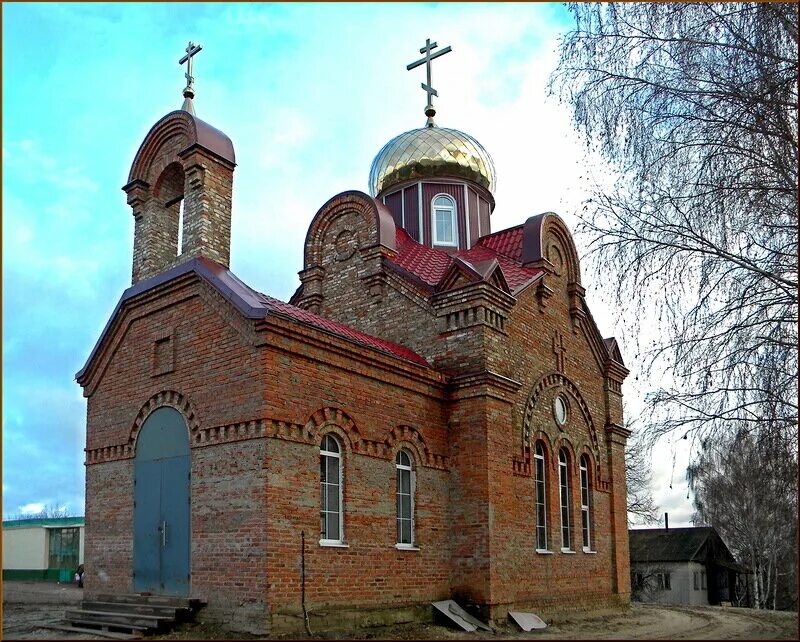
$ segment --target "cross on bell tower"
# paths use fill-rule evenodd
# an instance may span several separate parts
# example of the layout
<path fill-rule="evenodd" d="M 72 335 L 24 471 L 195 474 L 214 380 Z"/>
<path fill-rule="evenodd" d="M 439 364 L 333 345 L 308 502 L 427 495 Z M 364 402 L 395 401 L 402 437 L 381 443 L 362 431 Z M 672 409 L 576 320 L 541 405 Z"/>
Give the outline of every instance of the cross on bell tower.
<path fill-rule="evenodd" d="M 183 91 L 184 101 L 181 109 L 195 116 L 192 100 L 195 94 L 193 85 L 194 79 L 192 72 L 193 62 L 192 58 L 203 48 L 199 45 L 196 45 L 190 41 L 185 51 L 186 53 L 179 61 L 180 66 L 188 62 L 185 76 L 187 80 L 187 84 Z"/>
<path fill-rule="evenodd" d="M 428 127 L 436 127 L 433 118 L 436 112 L 432 104 L 432 100 L 433 96 L 438 96 L 438 92 L 432 87 L 431 76 L 431 61 L 447 53 L 451 52 L 451 47 L 448 46 L 432 55 L 431 51 L 438 46 L 436 42 L 431 43 L 430 39 L 428 38 L 424 47 L 419 50 L 425 57 L 407 65 L 407 70 L 413 69 L 423 64 L 426 64 L 427 78 L 427 83 L 421 83 L 421 87 L 427 92 L 427 104 L 425 110 L 425 114 L 428 118 L 426 125 Z"/>

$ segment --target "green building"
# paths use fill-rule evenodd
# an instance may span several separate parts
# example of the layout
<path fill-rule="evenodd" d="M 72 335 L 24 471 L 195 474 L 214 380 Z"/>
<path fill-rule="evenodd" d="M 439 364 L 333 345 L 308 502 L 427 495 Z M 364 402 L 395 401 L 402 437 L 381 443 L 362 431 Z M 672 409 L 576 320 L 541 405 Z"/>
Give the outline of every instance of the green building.
<path fill-rule="evenodd" d="M 71 582 L 76 568 L 83 563 L 84 543 L 84 517 L 68 517 L 64 518 L 38 518 L 2 521 L 3 536 L 2 541 L 3 580 L 44 580 L 64 582 Z"/>

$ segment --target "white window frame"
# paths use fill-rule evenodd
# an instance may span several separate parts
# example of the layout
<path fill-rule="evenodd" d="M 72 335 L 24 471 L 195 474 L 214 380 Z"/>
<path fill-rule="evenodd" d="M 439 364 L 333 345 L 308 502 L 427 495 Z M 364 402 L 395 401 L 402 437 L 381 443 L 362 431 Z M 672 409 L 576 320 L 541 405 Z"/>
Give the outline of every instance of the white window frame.
<path fill-rule="evenodd" d="M 547 494 L 545 450 L 541 441 L 537 441 L 534 448 L 534 482 L 535 504 L 536 546 L 537 552 L 549 552 L 548 545 L 547 520 Z M 540 506 L 542 506 L 543 524 L 539 523 Z M 540 540 L 540 531 L 544 536 Z M 540 476 L 540 465 L 541 467 L 541 479 Z M 541 491 L 541 503 L 540 500 L 540 489 Z"/>
<path fill-rule="evenodd" d="M 457 206 L 455 200 L 451 195 L 444 193 L 438 193 L 431 200 L 432 245 L 436 246 L 457 247 L 459 244 L 458 239 Z M 437 210 L 450 211 L 450 221 L 452 225 L 452 241 L 448 242 L 439 239 L 437 235 L 437 227 L 436 214 Z M 446 198 L 449 202 L 449 207 L 435 205 L 438 198 Z"/>
<path fill-rule="evenodd" d="M 416 471 L 414 465 L 414 459 L 411 453 L 405 449 L 400 449 L 396 455 L 395 461 L 396 498 L 401 495 L 405 495 L 405 493 L 401 493 L 401 487 L 400 478 L 404 473 L 408 473 L 409 479 L 409 492 L 410 518 L 405 518 L 401 516 L 397 510 L 399 507 L 396 502 L 396 548 L 414 550 L 418 550 L 416 539 L 415 526 L 415 505 L 416 483 Z M 401 542 L 401 521 L 410 520 L 410 542 Z M 409 464 L 404 464 L 399 461 L 402 456 L 407 457 Z"/>
<path fill-rule="evenodd" d="M 327 465 L 327 458 L 338 459 L 338 496 L 339 500 L 338 509 L 338 518 L 339 530 L 337 538 L 332 538 L 327 531 L 327 519 L 325 526 L 326 530 L 323 532 L 321 522 L 321 530 L 319 543 L 323 546 L 344 546 L 344 529 L 343 484 L 344 479 L 343 468 L 342 445 L 339 439 L 334 435 L 330 433 L 323 436 L 320 447 L 320 458 L 326 458 L 326 467 Z M 333 485 L 328 481 L 323 482 L 320 476 L 320 515 L 334 513 L 323 508 L 327 490 L 327 486 Z M 339 452 L 325 449 L 325 445 L 328 438 L 333 439 Z"/>
<path fill-rule="evenodd" d="M 571 547 L 572 541 L 571 522 L 570 499 L 570 489 L 567 451 L 563 447 L 559 449 L 559 501 L 560 499 L 559 509 L 561 532 L 561 548 L 562 552 L 573 552 Z M 566 509 L 566 521 L 563 517 Z"/>
<path fill-rule="evenodd" d="M 581 503 L 581 521 L 583 544 L 582 551 L 587 552 L 592 552 L 591 519 L 591 498 L 590 493 L 591 487 L 589 481 L 589 464 L 587 455 L 583 454 L 580 459 L 580 481 Z"/>

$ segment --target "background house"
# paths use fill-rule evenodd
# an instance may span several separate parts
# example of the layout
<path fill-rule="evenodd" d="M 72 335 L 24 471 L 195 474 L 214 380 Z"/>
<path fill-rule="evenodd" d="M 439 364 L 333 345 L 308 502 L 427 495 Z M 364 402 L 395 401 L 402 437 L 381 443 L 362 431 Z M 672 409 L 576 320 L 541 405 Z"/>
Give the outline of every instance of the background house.
<path fill-rule="evenodd" d="M 84 541 L 84 517 L 67 517 L 65 518 L 35 518 L 3 521 L 3 548 L 2 555 L 3 567 L 2 576 L 3 580 L 30 580 L 35 579 L 65 582 L 70 582 L 78 565 L 83 563 Z"/>
<path fill-rule="evenodd" d="M 744 571 L 713 527 L 667 528 L 661 529 L 635 529 L 629 531 L 632 599 L 639 601 L 672 604 L 701 605 L 726 603 L 741 603 L 746 597 L 744 588 L 737 589 L 737 579 Z"/>

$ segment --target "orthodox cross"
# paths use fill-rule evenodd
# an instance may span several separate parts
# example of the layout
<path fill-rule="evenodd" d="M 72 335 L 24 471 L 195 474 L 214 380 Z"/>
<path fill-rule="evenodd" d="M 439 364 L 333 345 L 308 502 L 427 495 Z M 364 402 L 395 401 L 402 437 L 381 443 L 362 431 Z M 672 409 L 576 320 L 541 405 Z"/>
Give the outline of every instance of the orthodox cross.
<path fill-rule="evenodd" d="M 432 87 L 431 76 L 431 61 L 447 53 L 451 52 L 451 47 L 448 46 L 432 55 L 431 51 L 438 46 L 436 42 L 431 43 L 430 39 L 428 38 L 424 47 L 419 50 L 421 54 L 426 54 L 423 58 L 407 65 L 407 70 L 411 70 L 423 64 L 426 64 L 427 78 L 427 84 L 422 82 L 421 87 L 427 92 L 427 104 L 425 109 L 425 113 L 428 118 L 427 127 L 434 127 L 433 117 L 436 113 L 432 103 L 432 96 L 438 96 L 438 92 Z"/>
<path fill-rule="evenodd" d="M 194 114 L 192 99 L 195 95 L 193 86 L 194 80 L 192 73 L 193 61 L 192 59 L 194 55 L 201 51 L 202 47 L 200 45 L 196 45 L 190 41 L 185 51 L 186 53 L 179 61 L 180 66 L 188 62 L 185 76 L 187 80 L 187 84 L 183 91 L 184 101 L 182 109 Z"/>
<path fill-rule="evenodd" d="M 563 344 L 563 336 L 560 332 L 556 331 L 553 338 L 553 351 L 556 357 L 556 368 L 559 373 L 564 373 L 564 355 L 566 351 Z"/>

